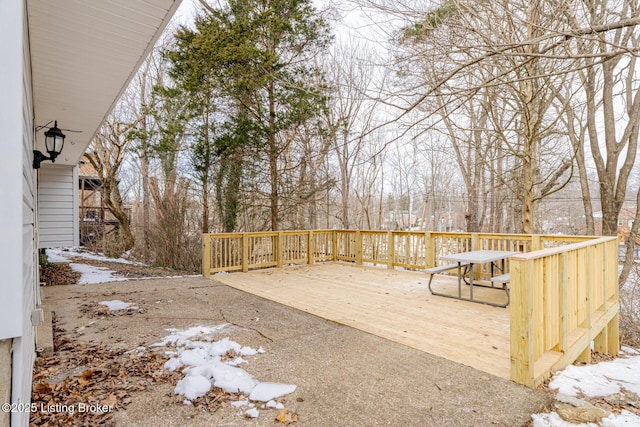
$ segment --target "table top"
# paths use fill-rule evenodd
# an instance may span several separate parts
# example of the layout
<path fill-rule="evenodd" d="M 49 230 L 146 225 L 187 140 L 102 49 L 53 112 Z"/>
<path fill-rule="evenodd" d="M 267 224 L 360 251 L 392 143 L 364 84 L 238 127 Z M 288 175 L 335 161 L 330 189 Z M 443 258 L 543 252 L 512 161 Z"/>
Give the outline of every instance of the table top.
<path fill-rule="evenodd" d="M 439 259 L 450 261 L 459 262 L 464 262 L 474 264 L 481 264 L 501 260 L 520 253 L 515 251 L 506 251 L 484 250 L 478 250 L 474 251 L 464 252 L 442 256 Z"/>

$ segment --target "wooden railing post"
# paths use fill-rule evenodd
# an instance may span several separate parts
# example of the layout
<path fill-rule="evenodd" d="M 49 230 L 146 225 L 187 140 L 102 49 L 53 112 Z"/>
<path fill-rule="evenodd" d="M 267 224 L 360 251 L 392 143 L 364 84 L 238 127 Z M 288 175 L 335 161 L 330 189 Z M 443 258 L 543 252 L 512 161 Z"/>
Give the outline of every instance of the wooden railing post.
<path fill-rule="evenodd" d="M 242 233 L 242 271 L 246 273 L 249 269 L 249 241 L 248 234 L 249 233 L 246 232 Z"/>
<path fill-rule="evenodd" d="M 617 240 L 607 242 L 605 252 L 607 253 L 606 257 L 605 280 L 611 286 L 614 291 L 613 297 L 616 303 L 619 304 L 618 268 L 618 244 Z M 608 353 L 615 355 L 619 353 L 620 348 L 619 333 L 619 312 L 615 316 L 610 322 L 607 327 L 608 329 Z"/>
<path fill-rule="evenodd" d="M 394 235 L 392 231 L 387 231 L 387 235 L 388 255 L 387 264 L 388 269 L 392 269 L 394 268 L 395 258 L 395 242 Z"/>
<path fill-rule="evenodd" d="M 432 233 L 428 232 L 425 232 L 425 245 L 426 249 L 425 254 L 425 268 L 430 268 L 435 267 L 435 263 L 434 244 Z"/>
<path fill-rule="evenodd" d="M 471 250 L 480 250 L 480 243 L 479 234 L 477 233 L 472 233 L 471 238 Z"/>
<path fill-rule="evenodd" d="M 356 265 L 362 265 L 363 249 L 363 238 L 362 234 L 360 230 L 356 230 L 355 235 L 354 241 L 355 247 L 355 261 Z"/>
<path fill-rule="evenodd" d="M 280 269 L 283 265 L 284 251 L 284 238 L 282 230 L 277 232 L 276 243 L 276 267 Z"/>
<path fill-rule="evenodd" d="M 210 277 L 211 267 L 211 238 L 209 234 L 203 234 L 203 241 L 202 264 L 202 273 L 204 277 Z"/>
<path fill-rule="evenodd" d="M 338 230 L 332 230 L 331 241 L 331 257 L 332 261 L 337 261 L 338 253 Z"/>
<path fill-rule="evenodd" d="M 314 234 L 312 230 L 309 230 L 307 236 L 307 263 L 310 265 L 314 263 L 315 259 L 314 254 L 315 250 L 314 245 Z"/>
<path fill-rule="evenodd" d="M 511 359 L 510 376 L 512 381 L 533 387 L 534 383 L 534 358 L 533 301 L 534 297 L 533 268 L 533 260 L 518 260 L 511 258 L 511 274 L 512 280 L 510 310 L 510 341 Z"/>
<path fill-rule="evenodd" d="M 543 249 L 541 241 L 541 236 L 537 234 L 535 234 L 531 236 L 531 246 L 530 250 L 531 252 Z"/>
<path fill-rule="evenodd" d="M 618 243 L 616 239 L 605 243 L 604 280 L 607 285 L 607 293 L 611 290 L 612 298 L 617 306 L 619 302 L 618 269 Z M 619 330 L 619 313 L 616 314 L 607 325 L 606 330 L 607 350 L 608 354 L 617 355 L 620 349 Z"/>
<path fill-rule="evenodd" d="M 412 264 L 411 263 L 411 253 L 412 235 L 410 234 L 406 234 L 404 235 L 405 243 L 405 258 L 404 263 L 408 265 Z"/>
<path fill-rule="evenodd" d="M 568 276 L 568 255 L 566 252 L 561 254 L 559 261 L 559 272 L 558 270 L 560 284 L 559 295 L 559 309 L 558 318 L 559 316 L 558 346 L 557 351 L 566 352 L 568 348 L 568 327 L 567 323 L 568 317 Z"/>

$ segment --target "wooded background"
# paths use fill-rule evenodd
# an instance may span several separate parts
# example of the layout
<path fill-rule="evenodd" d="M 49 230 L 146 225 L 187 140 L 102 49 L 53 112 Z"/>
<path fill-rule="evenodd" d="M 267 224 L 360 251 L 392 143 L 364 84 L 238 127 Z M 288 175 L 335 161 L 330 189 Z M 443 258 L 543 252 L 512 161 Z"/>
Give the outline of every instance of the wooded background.
<path fill-rule="evenodd" d="M 624 283 L 632 266 L 638 228 L 640 196 L 637 151 L 640 114 L 640 85 L 636 68 L 640 42 L 640 0 L 573 0 L 421 1 L 361 0 L 320 8 L 306 0 L 228 0 L 209 5 L 202 0 L 195 20 L 172 27 L 146 61 L 85 155 L 102 180 L 104 203 L 120 223 L 116 233 L 98 243 L 113 253 L 132 251 L 138 259 L 157 265 L 199 271 L 201 232 L 334 228 L 435 230 L 620 235 L 628 249 L 620 280 Z M 353 37 L 342 27 L 347 11 L 357 11 L 359 25 L 368 29 L 366 39 Z"/>

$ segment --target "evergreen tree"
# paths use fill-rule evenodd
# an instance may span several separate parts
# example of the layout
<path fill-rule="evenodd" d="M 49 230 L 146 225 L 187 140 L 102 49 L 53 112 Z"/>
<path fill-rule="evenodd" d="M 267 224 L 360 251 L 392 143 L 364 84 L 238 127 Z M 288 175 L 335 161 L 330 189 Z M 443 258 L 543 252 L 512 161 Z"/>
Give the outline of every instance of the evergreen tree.
<path fill-rule="evenodd" d="M 312 65 L 311 59 L 330 43 L 328 26 L 317 14 L 309 0 L 230 0 L 219 9 L 208 8 L 206 13 L 196 19 L 194 30 L 182 26 L 176 34 L 176 48 L 166 54 L 172 63 L 171 76 L 180 87 L 194 94 L 207 94 L 209 105 L 214 98 L 224 112 L 226 125 L 221 137 L 214 139 L 219 160 L 235 159 L 234 175 L 243 169 L 238 154 L 254 152 L 268 161 L 269 208 L 272 230 L 279 229 L 280 180 L 279 159 L 286 146 L 284 135 L 313 117 L 324 108 L 323 88 L 311 83 L 320 79 L 310 79 L 309 75 L 322 73 Z M 216 188 L 230 186 L 227 191 L 235 191 L 236 179 L 230 179 L 228 174 L 219 172 Z M 233 223 L 232 215 L 224 220 L 226 228 Z M 235 203 L 229 199 L 228 209 L 232 209 Z"/>

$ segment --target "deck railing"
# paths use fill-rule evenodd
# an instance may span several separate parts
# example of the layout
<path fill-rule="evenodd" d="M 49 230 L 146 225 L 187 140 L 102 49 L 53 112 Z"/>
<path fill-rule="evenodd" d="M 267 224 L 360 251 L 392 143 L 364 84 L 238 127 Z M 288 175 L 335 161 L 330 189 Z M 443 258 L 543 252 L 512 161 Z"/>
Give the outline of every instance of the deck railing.
<path fill-rule="evenodd" d="M 511 353 L 511 380 L 535 387 L 556 370 L 561 369 L 577 360 L 590 362 L 592 341 L 597 352 L 618 354 L 619 338 L 617 263 L 618 244 L 616 237 L 606 237 L 528 253 L 511 257 L 511 294 L 510 317 Z"/>
<path fill-rule="evenodd" d="M 297 264 L 330 261 L 350 262 L 355 264 L 421 270 L 439 265 L 441 255 L 480 249 L 517 251 L 522 253 L 508 259 L 507 268 L 511 273 L 510 333 L 511 337 L 511 380 L 534 387 L 538 385 L 553 373 L 578 359 L 585 361 L 589 360 L 592 341 L 596 351 L 617 354 L 619 345 L 618 323 L 617 246 L 616 237 L 604 237 L 470 233 L 339 230 L 298 231 L 208 234 L 203 235 L 203 274 L 207 277 L 218 272 L 240 271 Z M 488 275 L 489 270 L 480 270 L 480 277 Z"/>

